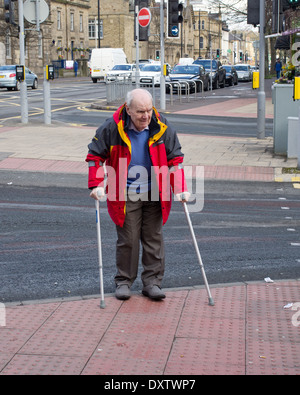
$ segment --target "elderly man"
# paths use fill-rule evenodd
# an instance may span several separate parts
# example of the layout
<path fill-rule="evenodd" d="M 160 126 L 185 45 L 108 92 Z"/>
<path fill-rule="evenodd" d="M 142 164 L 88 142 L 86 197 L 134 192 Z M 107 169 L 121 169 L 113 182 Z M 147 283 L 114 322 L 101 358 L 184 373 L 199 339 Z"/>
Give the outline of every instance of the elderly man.
<path fill-rule="evenodd" d="M 171 207 L 171 188 L 179 201 L 187 201 L 189 196 L 187 189 L 182 166 L 183 156 L 176 133 L 168 122 L 153 106 L 152 96 L 147 90 L 136 89 L 128 93 L 125 104 L 120 107 L 97 131 L 95 136 L 89 146 L 89 152 L 86 160 L 89 164 L 89 186 L 92 198 L 101 199 L 106 192 L 107 196 L 108 213 L 116 225 L 117 233 L 116 259 L 117 273 L 115 277 L 116 289 L 116 298 L 123 300 L 129 299 L 131 295 L 130 289 L 137 276 L 138 270 L 140 241 L 143 249 L 142 254 L 143 271 L 141 275 L 143 285 L 142 294 L 157 301 L 165 298 L 161 285 L 165 268 L 165 256 L 162 232 L 162 227 L 167 221 Z M 107 186 L 103 185 L 107 175 Z M 106 175 L 103 167 L 106 163 Z"/>

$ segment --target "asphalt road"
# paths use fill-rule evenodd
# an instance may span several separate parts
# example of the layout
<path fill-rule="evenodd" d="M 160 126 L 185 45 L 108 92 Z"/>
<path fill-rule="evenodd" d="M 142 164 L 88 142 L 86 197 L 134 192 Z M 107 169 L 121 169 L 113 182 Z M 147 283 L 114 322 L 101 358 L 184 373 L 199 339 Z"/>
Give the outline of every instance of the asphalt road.
<path fill-rule="evenodd" d="M 74 79 L 68 80 L 58 79 L 51 83 L 51 97 L 52 121 L 92 127 L 96 128 L 112 115 L 111 111 L 92 110 L 91 105 L 106 97 L 106 89 L 104 83 L 93 84 L 89 79 L 78 80 Z M 173 123 L 179 133 L 184 133 L 216 135 L 244 137 L 256 137 L 257 123 L 257 119 L 245 118 L 242 119 L 243 126 L 241 129 L 241 119 L 228 117 L 208 116 L 185 116 L 173 114 L 168 114 L 169 121 Z M 255 97 L 250 83 L 242 82 L 237 86 L 205 92 L 205 99 L 199 99 L 199 105 L 205 100 L 205 104 L 219 103 L 222 107 L 222 101 L 234 98 Z M 12 124 L 20 121 L 20 93 L 12 91 L 0 90 L 0 124 Z M 41 82 L 38 90 L 27 89 L 28 100 L 29 116 L 30 122 L 43 122 L 43 91 Z M 266 119 L 266 137 L 271 136 L 273 132 L 273 121 Z M 156 95 L 159 95 L 159 88 L 156 88 Z"/>
<path fill-rule="evenodd" d="M 89 295 L 99 294 L 99 274 L 97 256 L 95 212 L 94 204 L 86 188 L 52 187 L 42 187 L 26 185 L 8 185 L 5 181 L 1 186 L 0 211 L 1 223 L 0 238 L 1 242 L 0 257 L 0 301 L 4 302 Z M 204 209 L 200 212 L 192 212 L 191 217 L 207 275 L 210 284 L 258 280 L 263 280 L 266 276 L 273 279 L 300 278 L 300 242 L 299 235 L 300 199 L 298 191 L 289 184 L 229 182 L 205 182 L 205 200 Z M 173 206 L 170 218 L 164 229 L 166 249 L 166 272 L 163 284 L 165 288 L 179 287 L 203 284 L 203 280 L 181 204 L 177 202 Z M 106 293 L 114 292 L 115 258 L 116 232 L 107 212 L 105 203 L 101 203 L 101 219 L 104 274 L 104 285 Z M 141 283 L 138 278 L 132 290 L 141 290 Z"/>

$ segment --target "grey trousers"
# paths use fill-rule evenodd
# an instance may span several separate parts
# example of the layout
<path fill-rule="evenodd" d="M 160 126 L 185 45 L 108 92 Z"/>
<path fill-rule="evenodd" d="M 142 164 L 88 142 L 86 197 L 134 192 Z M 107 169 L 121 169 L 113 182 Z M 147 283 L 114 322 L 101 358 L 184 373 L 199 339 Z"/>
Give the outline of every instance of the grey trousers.
<path fill-rule="evenodd" d="M 165 258 L 164 245 L 162 231 L 162 215 L 160 202 L 156 201 L 139 201 L 133 202 L 128 200 L 126 204 L 126 214 L 124 226 L 122 227 L 117 226 L 117 233 L 118 237 L 116 251 L 116 257 L 117 273 L 115 277 L 115 281 L 116 285 L 125 284 L 131 286 L 137 277 L 138 271 L 140 244 L 142 245 L 142 260 L 143 270 L 141 277 L 144 287 L 150 285 L 156 285 L 160 286 L 163 278 L 165 267 Z"/>

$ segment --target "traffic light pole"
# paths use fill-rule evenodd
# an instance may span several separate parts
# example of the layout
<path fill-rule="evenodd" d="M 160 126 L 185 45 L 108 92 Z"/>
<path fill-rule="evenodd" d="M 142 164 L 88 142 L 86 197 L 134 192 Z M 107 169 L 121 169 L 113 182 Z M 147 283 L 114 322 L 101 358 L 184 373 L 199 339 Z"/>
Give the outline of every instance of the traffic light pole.
<path fill-rule="evenodd" d="M 257 107 L 257 117 L 258 115 L 257 124 L 257 139 L 265 139 L 265 33 L 264 35 L 265 27 L 265 0 L 260 0 L 260 34 L 259 49 L 260 53 L 259 60 L 259 87 Z"/>
<path fill-rule="evenodd" d="M 160 30 L 161 50 L 161 67 L 160 88 L 160 106 L 161 110 L 165 111 L 166 109 L 166 90 L 165 85 L 166 87 L 164 72 L 165 49 L 164 40 L 165 35 L 164 28 L 164 1 L 162 0 L 160 2 Z"/>
<path fill-rule="evenodd" d="M 139 24 L 138 19 L 139 7 L 140 6 L 136 5 L 135 10 L 135 14 L 136 32 L 136 87 L 139 88 L 140 86 L 140 76 L 139 57 Z"/>
<path fill-rule="evenodd" d="M 19 18 L 19 32 L 20 54 L 20 64 L 24 66 L 25 66 L 25 46 L 24 23 L 24 17 L 23 0 L 18 0 Z M 25 80 L 21 82 L 20 87 L 21 110 L 21 122 L 25 124 L 29 123 L 28 122 L 28 109 L 27 90 L 27 86 Z"/>

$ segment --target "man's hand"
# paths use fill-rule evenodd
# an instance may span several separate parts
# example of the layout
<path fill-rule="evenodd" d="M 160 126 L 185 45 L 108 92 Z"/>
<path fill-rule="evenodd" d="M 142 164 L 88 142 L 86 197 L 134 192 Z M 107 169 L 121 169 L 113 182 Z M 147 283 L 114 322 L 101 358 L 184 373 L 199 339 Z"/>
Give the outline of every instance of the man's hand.
<path fill-rule="evenodd" d="M 181 202 L 183 203 L 188 202 L 188 201 L 190 197 L 190 193 L 188 192 L 181 192 L 183 193 L 176 194 L 176 198 Z"/>
<path fill-rule="evenodd" d="M 91 197 L 96 200 L 100 200 L 105 196 L 104 189 L 103 187 L 99 187 L 95 188 L 91 191 L 90 196 Z"/>

